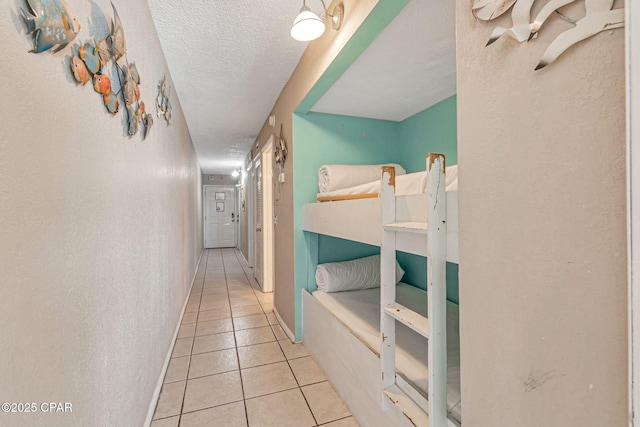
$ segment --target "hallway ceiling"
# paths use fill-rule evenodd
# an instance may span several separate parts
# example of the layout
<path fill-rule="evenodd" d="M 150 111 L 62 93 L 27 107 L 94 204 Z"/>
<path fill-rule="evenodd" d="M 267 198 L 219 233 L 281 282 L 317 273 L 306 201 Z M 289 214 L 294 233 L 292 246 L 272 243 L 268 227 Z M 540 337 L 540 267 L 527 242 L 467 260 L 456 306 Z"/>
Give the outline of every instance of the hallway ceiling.
<path fill-rule="evenodd" d="M 451 96 L 456 93 L 455 1 L 445 1 L 411 0 L 407 5 L 317 103 L 311 111 L 395 121 L 401 121 Z"/>
<path fill-rule="evenodd" d="M 301 5 L 299 0 L 196 0 L 186 3 L 173 0 L 148 0 L 168 66 L 184 113 L 203 173 L 208 174 L 229 174 L 242 164 L 283 87 L 290 77 L 307 45 L 290 39 L 289 29 Z M 411 0 L 398 16 L 315 105 L 311 111 L 400 121 L 454 94 L 455 90 L 455 45 L 454 2 L 434 2 L 423 0 Z M 310 7 L 317 12 L 321 11 L 321 2 L 311 2 Z"/>
<path fill-rule="evenodd" d="M 303 2 L 288 0 L 195 0 L 188 2 L 169 0 L 148 0 L 151 11 L 168 65 L 191 135 L 204 174 L 229 174 L 243 163 L 245 157 L 306 47 L 306 43 L 295 42 L 289 35 L 289 29 Z M 319 2 L 314 10 L 322 8 Z"/>

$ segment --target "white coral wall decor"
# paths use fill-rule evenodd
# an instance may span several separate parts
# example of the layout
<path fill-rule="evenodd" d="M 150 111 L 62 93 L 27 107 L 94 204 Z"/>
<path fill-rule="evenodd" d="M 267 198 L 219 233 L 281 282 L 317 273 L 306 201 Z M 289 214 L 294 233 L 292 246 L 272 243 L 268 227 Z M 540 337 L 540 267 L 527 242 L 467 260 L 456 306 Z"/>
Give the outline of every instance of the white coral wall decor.
<path fill-rule="evenodd" d="M 485 21 L 494 19 L 502 15 L 511 8 L 512 25 L 510 28 L 496 27 L 490 36 L 487 46 L 493 43 L 505 34 L 520 42 L 526 42 L 535 37 L 548 18 L 560 8 L 580 0 L 540 0 L 546 2 L 535 18 L 531 19 L 531 10 L 536 0 L 472 0 L 472 12 L 476 18 Z M 540 70 L 554 61 L 566 50 L 573 45 L 603 31 L 624 27 L 624 8 L 612 9 L 614 0 L 584 0 L 586 16 L 576 21 L 563 17 L 576 26 L 562 33 L 549 45 L 535 69 Z M 558 11 L 558 15 L 562 16 Z"/>

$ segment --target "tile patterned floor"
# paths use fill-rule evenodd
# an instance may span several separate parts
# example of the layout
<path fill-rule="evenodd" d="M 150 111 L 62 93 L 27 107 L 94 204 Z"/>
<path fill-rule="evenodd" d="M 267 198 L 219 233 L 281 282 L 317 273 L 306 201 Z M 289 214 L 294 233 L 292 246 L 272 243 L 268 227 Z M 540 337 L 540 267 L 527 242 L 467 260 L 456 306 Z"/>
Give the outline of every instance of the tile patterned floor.
<path fill-rule="evenodd" d="M 291 343 L 278 323 L 273 312 L 272 294 L 263 294 L 253 279 L 251 274 L 235 249 L 206 250 L 198 271 L 163 384 L 151 427 L 316 427 L 359 427 L 358 423 L 328 382 L 321 370 L 303 345 Z"/>

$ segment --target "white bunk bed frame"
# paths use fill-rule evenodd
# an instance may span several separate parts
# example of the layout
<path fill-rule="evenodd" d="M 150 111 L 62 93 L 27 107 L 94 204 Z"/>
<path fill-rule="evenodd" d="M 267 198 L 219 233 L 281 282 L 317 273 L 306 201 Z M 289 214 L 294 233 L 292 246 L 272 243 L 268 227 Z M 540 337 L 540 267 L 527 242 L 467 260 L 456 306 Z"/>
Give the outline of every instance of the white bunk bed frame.
<path fill-rule="evenodd" d="M 303 291 L 303 327 L 304 341 L 356 418 L 366 426 L 393 426 L 442 427 L 457 425 L 447 418 L 446 287 L 446 261 L 458 262 L 457 192 L 445 192 L 445 155 L 432 153 L 427 156 L 427 195 L 395 196 L 395 172 L 393 167 L 383 167 L 380 196 L 376 199 L 362 199 L 308 204 L 303 206 L 303 230 L 381 246 L 381 337 L 380 356 L 350 332 L 349 327 L 325 310 L 321 304 L 307 292 Z M 428 400 L 395 370 L 395 321 L 401 322 L 429 340 L 428 353 L 429 381 Z M 395 268 L 396 250 L 426 256 L 428 264 L 428 319 L 395 302 Z M 310 238 L 312 266 L 317 264 L 317 236 Z M 345 356 L 345 360 L 336 360 L 336 354 Z"/>

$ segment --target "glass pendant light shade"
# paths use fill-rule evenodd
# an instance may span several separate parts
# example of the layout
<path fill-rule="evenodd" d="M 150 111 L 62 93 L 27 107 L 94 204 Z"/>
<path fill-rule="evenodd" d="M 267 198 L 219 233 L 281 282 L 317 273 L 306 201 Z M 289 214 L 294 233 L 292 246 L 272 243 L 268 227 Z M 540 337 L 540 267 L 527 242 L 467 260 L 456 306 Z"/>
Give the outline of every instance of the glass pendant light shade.
<path fill-rule="evenodd" d="M 304 4 L 299 13 L 295 19 L 290 32 L 291 37 L 295 40 L 305 42 L 314 40 L 320 37 L 325 32 L 325 25 L 323 21 Z"/>

